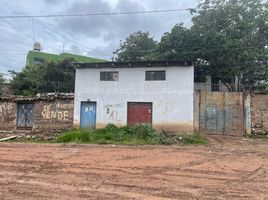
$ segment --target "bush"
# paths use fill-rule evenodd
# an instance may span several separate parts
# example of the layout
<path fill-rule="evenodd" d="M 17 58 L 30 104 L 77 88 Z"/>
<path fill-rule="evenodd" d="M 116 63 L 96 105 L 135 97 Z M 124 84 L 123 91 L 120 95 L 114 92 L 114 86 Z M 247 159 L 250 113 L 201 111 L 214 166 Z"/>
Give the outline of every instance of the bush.
<path fill-rule="evenodd" d="M 72 130 L 61 135 L 56 138 L 56 142 L 67 143 L 71 142 L 82 143 L 110 144 L 153 144 L 151 145 L 158 144 L 163 144 L 168 145 L 177 143 L 190 144 L 205 144 L 207 143 L 206 139 L 202 136 L 198 134 L 190 135 L 182 134 L 184 135 L 178 135 L 172 136 L 164 132 L 160 132 L 152 128 L 150 125 L 142 124 L 131 126 L 116 127 L 114 124 L 110 124 L 104 128 L 95 130 Z"/>
<path fill-rule="evenodd" d="M 188 135 L 184 135 L 183 140 L 182 138 L 183 144 L 206 144 L 208 143 L 207 139 L 200 134 L 198 133 L 194 133 L 196 134 Z"/>

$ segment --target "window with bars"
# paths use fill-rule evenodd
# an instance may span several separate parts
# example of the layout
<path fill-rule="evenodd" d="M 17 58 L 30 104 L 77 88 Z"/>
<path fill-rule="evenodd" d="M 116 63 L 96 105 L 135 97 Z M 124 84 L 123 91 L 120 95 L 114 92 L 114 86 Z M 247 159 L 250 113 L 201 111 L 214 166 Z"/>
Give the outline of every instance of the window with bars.
<path fill-rule="evenodd" d="M 154 81 L 158 80 L 162 81 L 166 80 L 166 71 L 162 70 L 164 71 L 146 71 L 145 76 L 145 80 L 148 81 Z"/>
<path fill-rule="evenodd" d="M 100 72 L 100 81 L 118 81 L 119 77 L 119 75 L 118 71 L 102 71 L 104 72 Z"/>

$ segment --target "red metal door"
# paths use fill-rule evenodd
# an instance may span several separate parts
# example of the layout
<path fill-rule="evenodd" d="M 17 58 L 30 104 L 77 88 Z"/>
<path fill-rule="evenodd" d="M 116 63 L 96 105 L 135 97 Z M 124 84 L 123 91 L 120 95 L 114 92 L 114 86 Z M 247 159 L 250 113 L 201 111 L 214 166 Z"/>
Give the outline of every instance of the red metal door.
<path fill-rule="evenodd" d="M 127 116 L 128 125 L 141 124 L 152 124 L 152 103 L 128 103 L 128 118 Z"/>

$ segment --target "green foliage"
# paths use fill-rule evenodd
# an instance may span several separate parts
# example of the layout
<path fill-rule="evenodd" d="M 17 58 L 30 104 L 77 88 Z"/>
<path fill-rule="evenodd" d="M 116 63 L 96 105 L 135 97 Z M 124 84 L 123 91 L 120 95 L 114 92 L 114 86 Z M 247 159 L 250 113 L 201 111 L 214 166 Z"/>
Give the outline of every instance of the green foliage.
<path fill-rule="evenodd" d="M 129 35 L 124 42 L 121 41 L 119 48 L 113 53 L 116 55 L 113 59 L 116 61 L 120 62 L 125 61 L 139 61 L 156 60 L 157 58 L 155 55 L 155 51 L 157 43 L 149 34 L 148 32 L 143 32 L 139 31 L 137 32 Z"/>
<path fill-rule="evenodd" d="M 162 37 L 158 45 L 157 51 L 158 55 L 161 60 L 196 60 L 197 56 L 193 52 L 197 51 L 196 50 L 195 46 L 199 45 L 199 37 L 190 29 L 183 27 L 183 24 L 176 24 L 170 32 L 165 33 Z"/>
<path fill-rule="evenodd" d="M 267 22 L 268 16 L 268 3 L 260 0 L 205 0 L 200 3 L 198 7 L 197 13 L 193 18 L 193 25 L 191 29 L 199 39 L 198 45 L 200 45 L 199 51 L 196 54 L 197 57 L 208 62 L 211 74 L 218 77 L 224 82 L 231 80 L 233 81 L 235 74 L 239 77 L 241 83 L 253 85 L 260 80 L 255 76 L 260 66 L 259 67 L 256 61 L 266 61 L 268 58 L 268 52 L 265 48 L 265 46 L 268 42 L 268 26 Z"/>
<path fill-rule="evenodd" d="M 0 85 L 6 83 L 6 81 L 5 77 L 3 73 L 0 73 Z"/>
<path fill-rule="evenodd" d="M 138 32 L 130 35 L 125 41 L 121 43 L 120 47 L 115 53 L 117 56 L 117 61 L 163 60 L 177 60 L 188 59 L 192 60 L 201 71 L 207 71 L 202 76 L 210 75 L 216 79 L 221 80 L 231 91 L 236 88 L 228 86 L 235 83 L 235 76 L 239 77 L 239 84 L 244 84 L 249 89 L 253 89 L 262 90 L 268 87 L 268 64 L 266 64 L 268 59 L 268 5 L 267 1 L 257 0 L 201 0 L 197 8 L 190 11 L 193 15 L 193 25 L 189 28 L 184 27 L 183 24 L 177 24 L 171 31 L 164 34 L 159 42 L 154 41 L 149 37 L 149 33 L 144 33 Z"/>
<path fill-rule="evenodd" d="M 141 144 L 139 145 L 149 144 L 154 145 L 159 144 L 163 144 L 168 145 L 177 143 L 188 144 L 206 144 L 207 140 L 203 136 L 196 134 L 192 135 L 182 134 L 170 135 L 166 133 L 157 131 L 150 126 L 141 124 L 140 125 L 130 126 L 117 127 L 109 123 L 105 128 L 92 131 L 88 130 L 72 130 L 57 137 L 55 142 L 66 143 L 72 142 L 79 143 L 85 143 L 108 144 Z"/>
<path fill-rule="evenodd" d="M 34 95 L 38 93 L 59 92 L 67 93 L 70 92 L 74 92 L 75 68 L 71 64 L 72 59 L 66 59 L 56 63 L 52 62 L 47 62 L 42 65 L 26 66 L 22 72 L 12 72 L 13 79 L 10 82 L 13 92 L 18 95 L 23 95 L 27 96 L 30 95 Z"/>
<path fill-rule="evenodd" d="M 194 133 L 196 134 L 186 135 L 185 134 L 182 138 L 183 144 L 207 144 L 208 142 L 208 140 L 202 135 L 198 133 Z"/>

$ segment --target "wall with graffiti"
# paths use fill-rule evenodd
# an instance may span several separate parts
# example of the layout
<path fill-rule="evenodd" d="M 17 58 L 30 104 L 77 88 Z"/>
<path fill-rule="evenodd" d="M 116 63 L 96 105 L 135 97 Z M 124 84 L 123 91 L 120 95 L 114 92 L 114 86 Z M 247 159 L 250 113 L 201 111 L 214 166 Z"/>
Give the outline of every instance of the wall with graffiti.
<path fill-rule="evenodd" d="M 0 132 L 13 131 L 20 131 L 25 129 L 28 132 L 47 135 L 53 134 L 67 130 L 73 128 L 73 111 L 74 105 L 73 96 L 61 97 L 29 97 L 13 96 L 9 98 L 0 98 Z"/>

